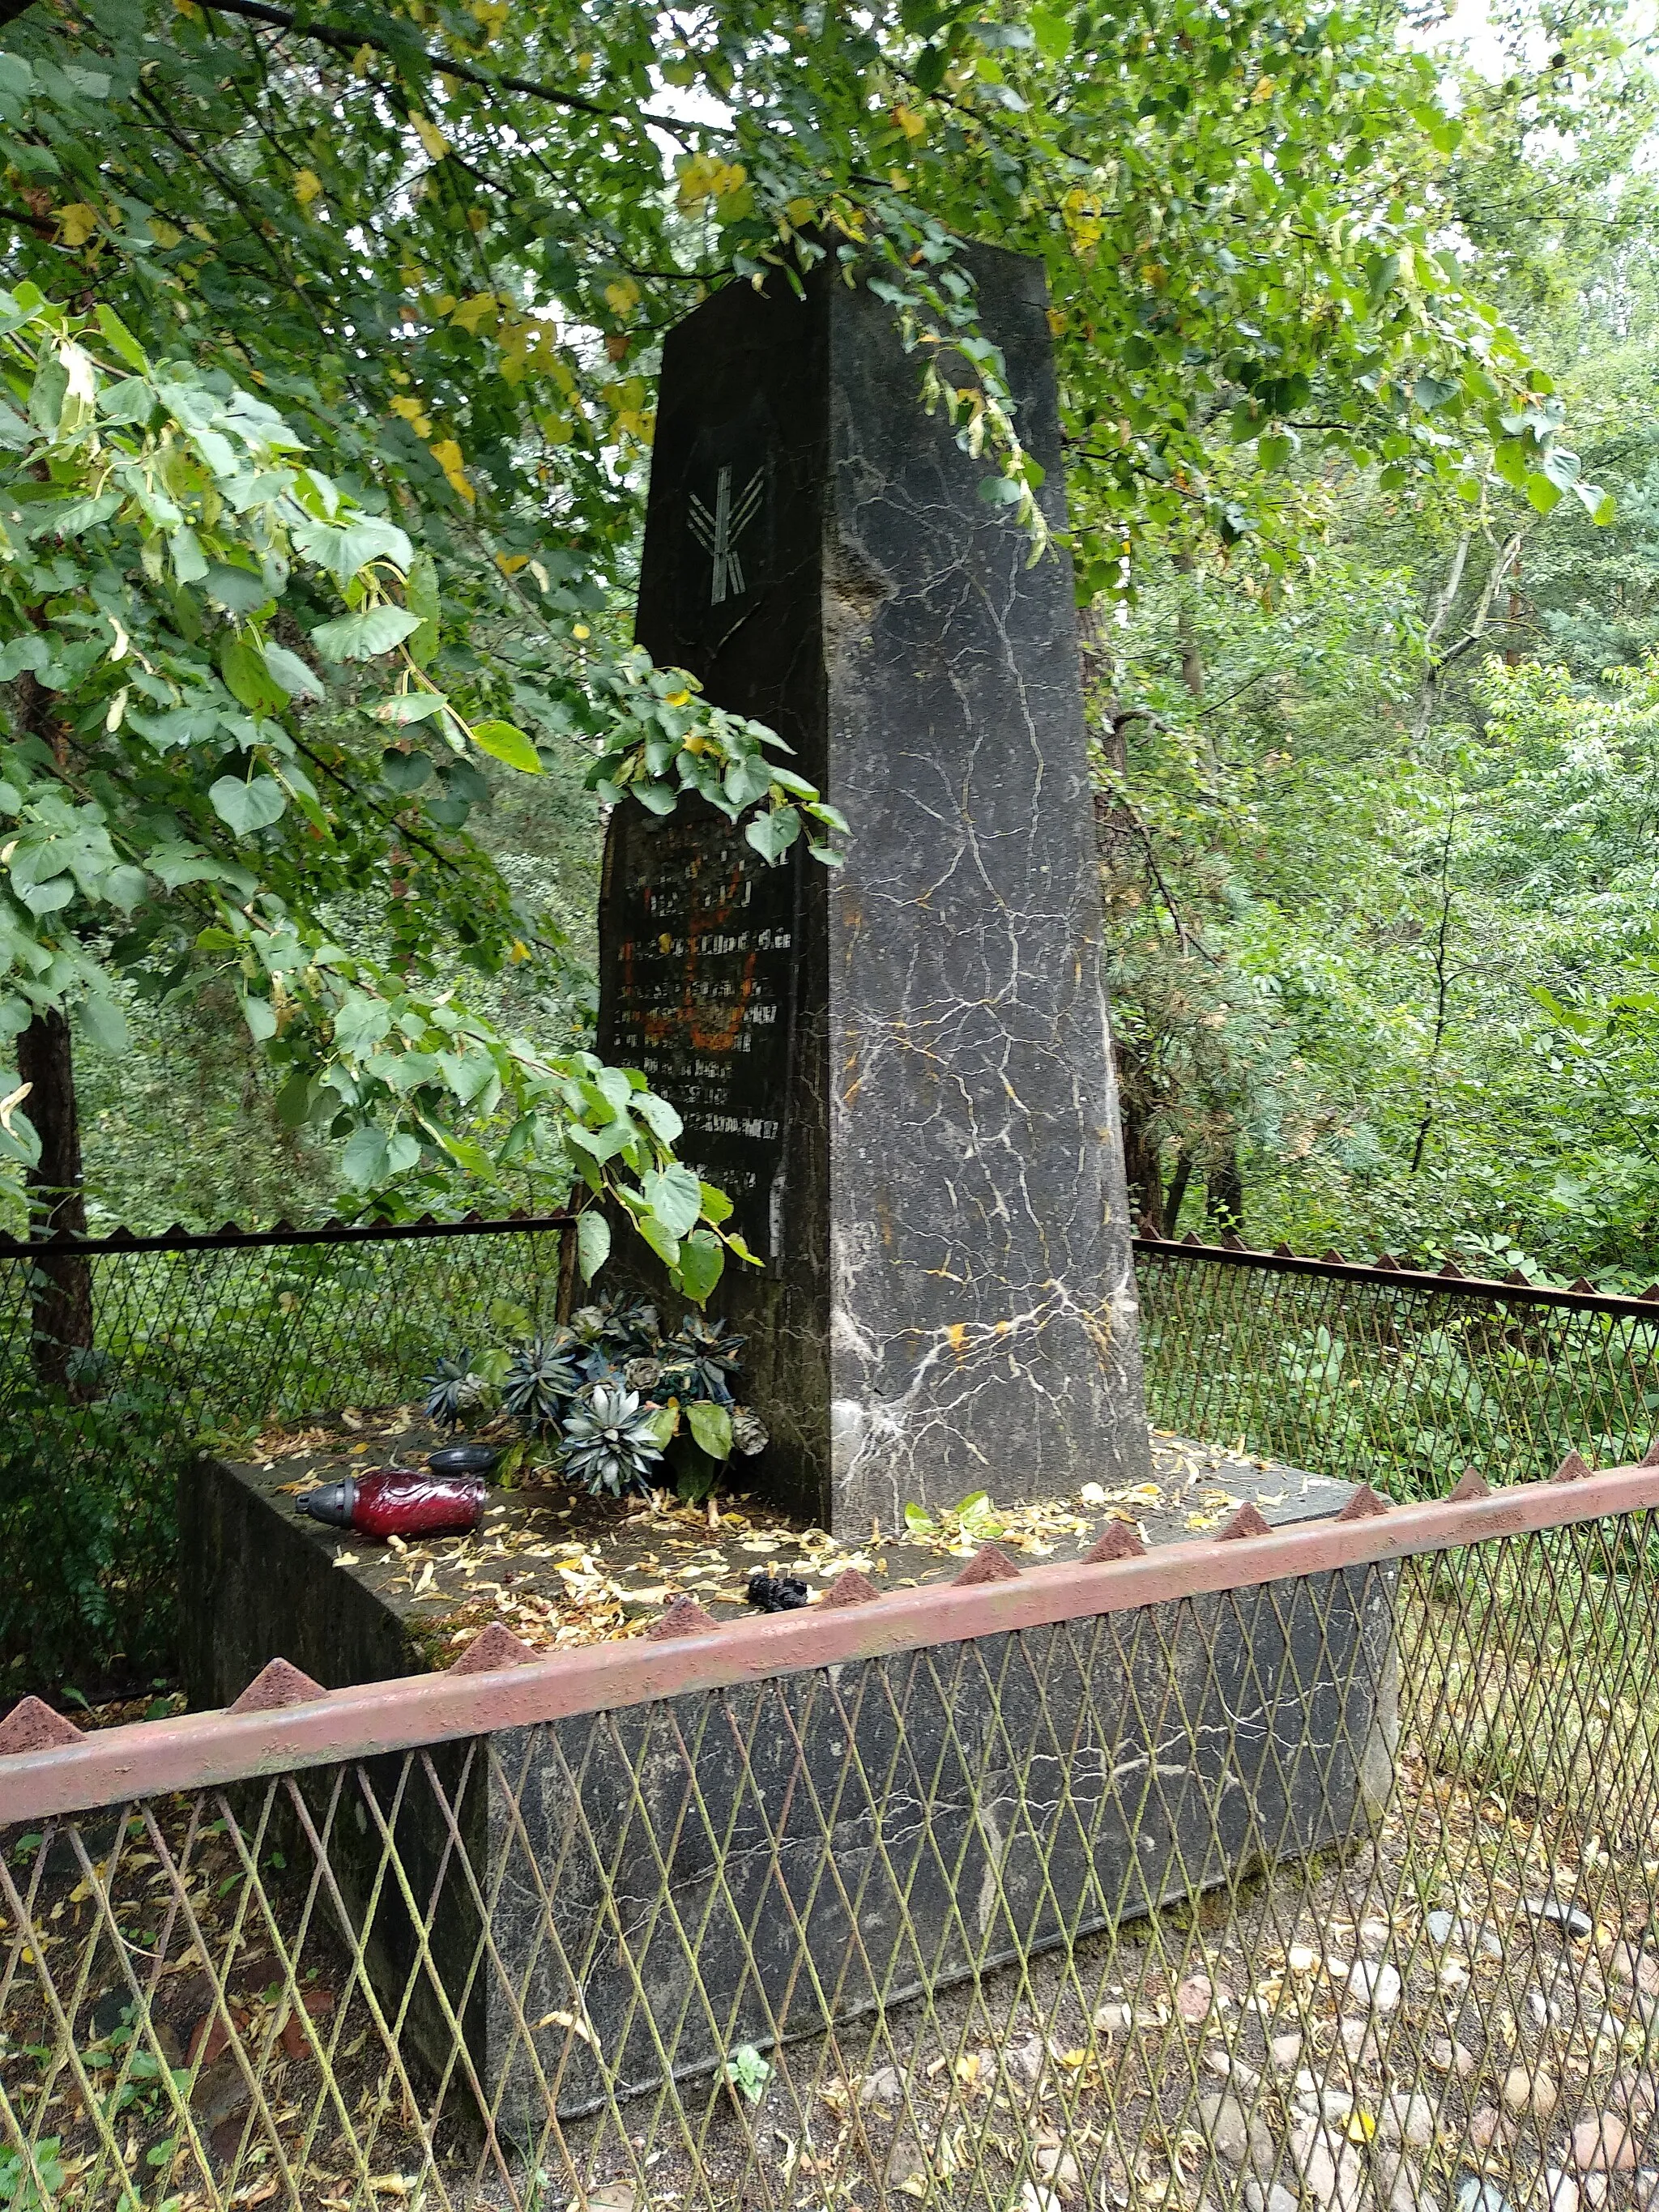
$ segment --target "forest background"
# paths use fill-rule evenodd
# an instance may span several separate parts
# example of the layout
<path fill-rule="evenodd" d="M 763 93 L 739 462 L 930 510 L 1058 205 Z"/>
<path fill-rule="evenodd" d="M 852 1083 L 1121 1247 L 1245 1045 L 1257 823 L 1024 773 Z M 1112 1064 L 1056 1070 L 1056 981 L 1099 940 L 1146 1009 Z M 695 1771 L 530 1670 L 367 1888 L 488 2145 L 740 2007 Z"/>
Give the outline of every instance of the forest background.
<path fill-rule="evenodd" d="M 13 272 L 81 312 L 110 300 L 146 345 L 176 341 L 203 373 L 257 385 L 322 446 L 339 479 L 436 556 L 449 681 L 476 675 L 534 736 L 538 774 L 388 744 L 375 814 L 392 825 L 333 920 L 443 992 L 453 969 L 493 1025 L 555 1054 L 586 1039 L 603 805 L 586 772 L 608 739 L 593 664 L 626 653 L 659 333 L 713 282 L 755 275 L 825 235 L 916 325 L 952 304 L 926 282 L 957 232 L 1048 253 L 1070 434 L 1070 479 L 1126 1139 L 1141 1220 L 1161 1233 L 1213 1232 L 1638 1289 L 1659 1274 L 1659 338 L 1658 89 L 1644 26 L 1615 5 L 1516 6 L 1464 52 L 1443 21 L 1404 9 L 900 8 L 854 20 L 833 9 L 546 8 L 516 16 L 499 0 L 295 18 L 270 5 L 57 8 L 41 0 L 0 39 L 1 208 Z M 207 933 L 184 952 L 156 938 L 111 963 L 110 1001 L 72 1018 L 88 1226 L 146 1229 L 481 1202 L 477 1181 L 432 1144 L 392 1174 L 298 1081 Z M 410 919 L 441 861 L 501 893 L 483 951 L 449 912 L 423 936 Z M 568 1164 L 514 1146 L 498 1115 L 489 1206 L 550 1203 Z M 968 417 L 1018 528 L 1021 463 L 997 428 L 994 365 Z M 354 709 L 349 686 L 303 716 L 324 753 Z M 9 1220 L 25 1219 L 26 1144 L 7 1166 Z"/>

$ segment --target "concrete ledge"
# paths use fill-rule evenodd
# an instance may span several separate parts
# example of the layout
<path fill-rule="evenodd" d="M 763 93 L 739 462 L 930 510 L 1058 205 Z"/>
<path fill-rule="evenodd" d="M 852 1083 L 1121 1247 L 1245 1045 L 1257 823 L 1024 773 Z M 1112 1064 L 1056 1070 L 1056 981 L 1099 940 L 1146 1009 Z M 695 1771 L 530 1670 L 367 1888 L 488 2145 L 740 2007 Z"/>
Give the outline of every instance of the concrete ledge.
<path fill-rule="evenodd" d="M 550 2101 L 568 2118 L 662 2081 L 710 2073 L 736 2045 L 797 2037 L 1029 1954 L 1360 1832 L 1387 1787 L 1394 1741 L 1393 1567 L 1370 1565 L 875 1657 L 437 1745 L 408 1772 L 399 1753 L 307 1774 L 301 1790 L 381 1996 L 436 2074 L 455 2073 L 452 2019 L 459 2021 L 475 2088 L 505 2133 L 525 2132 Z M 257 1469 L 202 1461 L 185 1479 L 191 1699 L 226 1704 L 276 1651 L 331 1688 L 429 1664 L 418 1607 L 374 1586 L 374 1568 L 335 1565 L 343 1539 L 295 1514 L 280 1466 Z M 1329 1516 L 1353 1495 L 1350 1486 L 1269 1468 L 1237 1517 L 1243 1528 Z M 389 1818 L 410 1893 L 382 1872 Z M 1187 1532 L 1169 1515 L 1147 1532 L 1170 1541 Z M 933 1562 L 938 1580 L 960 1574 L 958 1559 Z"/>

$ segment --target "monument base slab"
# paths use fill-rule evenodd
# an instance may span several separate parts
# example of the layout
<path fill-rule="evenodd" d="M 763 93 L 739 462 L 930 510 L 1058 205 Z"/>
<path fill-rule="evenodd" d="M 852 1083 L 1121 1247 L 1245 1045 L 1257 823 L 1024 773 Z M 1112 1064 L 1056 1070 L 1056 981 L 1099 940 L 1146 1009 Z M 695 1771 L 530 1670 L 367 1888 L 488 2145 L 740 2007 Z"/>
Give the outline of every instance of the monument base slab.
<path fill-rule="evenodd" d="M 1364 1832 L 1389 1784 L 1395 1730 L 1393 1570 L 1342 1571 L 890 1656 L 443 1746 L 409 1775 L 398 1757 L 307 1779 L 305 1795 L 384 2002 L 407 2006 L 408 2037 L 436 2071 L 457 2080 L 450 2017 L 459 2019 L 477 2087 L 503 2133 L 532 2139 L 550 2105 L 566 2118 L 718 2068 L 734 2048 L 806 2037 Z M 334 1561 L 338 1544 L 274 1493 L 283 1472 L 201 1462 L 187 1480 L 192 1701 L 226 1702 L 277 1652 L 333 1687 L 421 1663 L 424 1638 L 408 1606 Z M 1325 1516 L 1346 1502 L 1349 1486 L 1267 1467 L 1255 1487 L 1268 1521 Z M 380 1866 L 390 1824 L 425 1936 Z M 252 1545 L 258 1576 L 226 1573 L 210 1547 Z"/>

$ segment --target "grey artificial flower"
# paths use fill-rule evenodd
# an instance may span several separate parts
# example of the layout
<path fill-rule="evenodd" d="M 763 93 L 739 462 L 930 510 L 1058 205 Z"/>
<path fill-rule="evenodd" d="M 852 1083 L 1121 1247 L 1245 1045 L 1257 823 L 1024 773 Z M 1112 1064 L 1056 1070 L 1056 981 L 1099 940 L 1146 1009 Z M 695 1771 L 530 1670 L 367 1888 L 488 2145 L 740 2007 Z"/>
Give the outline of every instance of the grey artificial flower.
<path fill-rule="evenodd" d="M 750 1407 L 738 1406 L 732 1407 L 732 1449 L 745 1455 L 753 1455 L 763 1450 L 769 1441 L 768 1431 L 759 1418 Z"/>

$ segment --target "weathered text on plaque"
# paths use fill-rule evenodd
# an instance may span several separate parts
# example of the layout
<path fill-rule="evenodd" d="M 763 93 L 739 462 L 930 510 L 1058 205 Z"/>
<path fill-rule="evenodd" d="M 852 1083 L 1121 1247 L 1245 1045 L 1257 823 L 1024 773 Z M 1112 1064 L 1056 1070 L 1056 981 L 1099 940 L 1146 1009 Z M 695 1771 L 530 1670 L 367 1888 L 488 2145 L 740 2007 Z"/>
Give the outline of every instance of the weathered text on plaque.
<path fill-rule="evenodd" d="M 678 1151 L 684 1163 L 734 1200 L 733 1228 L 759 1260 L 774 1261 L 781 1252 L 788 1068 L 796 993 L 798 865 L 768 867 L 738 835 L 711 838 L 706 808 L 683 802 L 681 811 L 665 820 L 632 808 L 618 817 L 607 862 L 606 909 L 612 918 L 614 990 L 608 996 L 601 1049 L 607 1060 L 642 1071 L 657 1093 L 674 1103 L 686 1124 Z"/>

